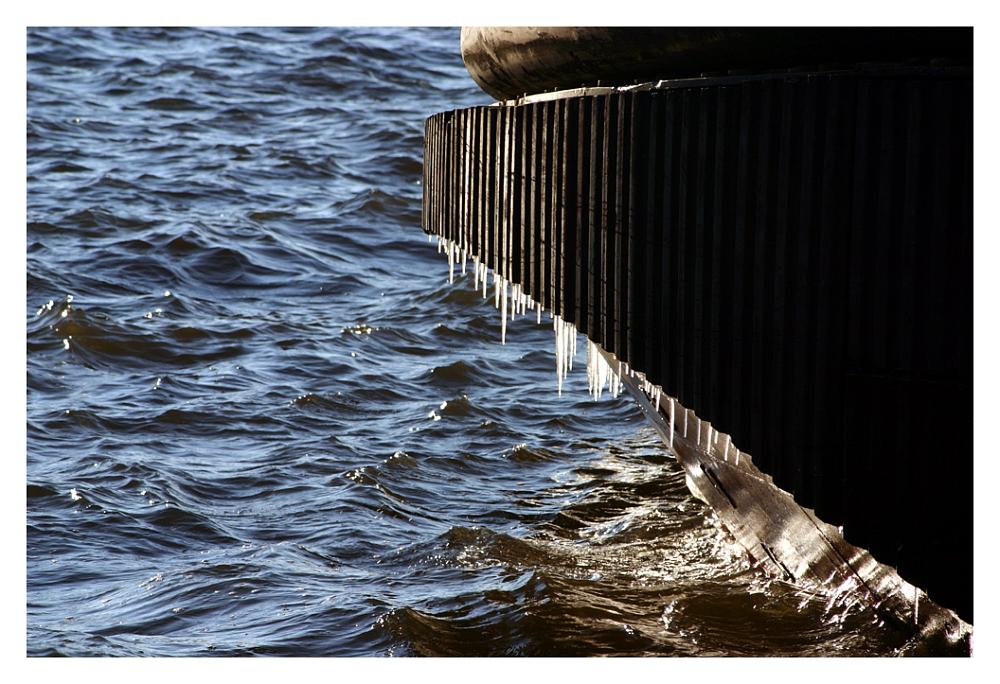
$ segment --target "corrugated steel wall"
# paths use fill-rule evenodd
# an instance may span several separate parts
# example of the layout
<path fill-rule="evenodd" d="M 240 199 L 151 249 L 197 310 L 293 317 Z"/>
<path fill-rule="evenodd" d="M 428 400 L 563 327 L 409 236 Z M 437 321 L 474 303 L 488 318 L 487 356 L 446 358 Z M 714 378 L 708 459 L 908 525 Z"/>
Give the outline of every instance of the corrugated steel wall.
<path fill-rule="evenodd" d="M 426 120 L 423 229 L 455 242 L 553 311 L 723 431 L 783 488 L 829 523 L 843 525 L 846 538 L 972 621 L 972 84 L 968 69 L 885 69 L 706 81 L 673 87 L 444 112 Z"/>

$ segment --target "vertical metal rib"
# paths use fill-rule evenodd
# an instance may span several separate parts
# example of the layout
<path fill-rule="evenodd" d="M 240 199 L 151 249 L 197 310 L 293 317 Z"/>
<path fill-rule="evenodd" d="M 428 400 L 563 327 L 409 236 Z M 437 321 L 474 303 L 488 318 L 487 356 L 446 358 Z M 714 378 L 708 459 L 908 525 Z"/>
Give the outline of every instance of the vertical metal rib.
<path fill-rule="evenodd" d="M 598 277 L 603 257 L 603 247 L 601 239 L 601 208 L 603 200 L 604 171 L 603 166 L 603 149 L 604 109 L 602 97 L 597 96 L 590 99 L 589 161 L 587 171 L 589 175 L 587 208 L 588 212 L 587 234 L 585 238 L 588 245 L 587 278 L 587 290 L 588 300 L 585 333 L 590 339 L 599 343 L 604 341 L 600 328 L 601 302 Z"/>
<path fill-rule="evenodd" d="M 617 120 L 619 95 L 611 94 L 602 97 L 605 124 L 602 130 L 601 142 L 602 148 L 601 180 L 602 193 L 600 204 L 600 231 L 598 240 L 601 244 L 601 257 L 596 269 L 597 287 L 600 293 L 598 338 L 604 349 L 612 354 L 618 354 L 614 337 L 614 320 L 615 296 L 613 276 L 619 265 L 615 258 L 615 245 L 617 186 L 621 182 L 616 165 L 617 157 L 617 135 L 619 128 Z"/>

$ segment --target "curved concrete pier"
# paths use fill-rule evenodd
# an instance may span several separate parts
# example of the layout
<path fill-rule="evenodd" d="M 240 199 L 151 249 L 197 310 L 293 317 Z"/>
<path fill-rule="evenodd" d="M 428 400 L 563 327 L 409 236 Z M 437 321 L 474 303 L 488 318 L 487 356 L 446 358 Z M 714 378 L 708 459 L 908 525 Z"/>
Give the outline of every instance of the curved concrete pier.
<path fill-rule="evenodd" d="M 706 444 L 677 441 L 674 449 L 692 449 L 707 490 L 725 493 L 712 501 L 742 544 L 781 577 L 821 577 L 830 563 L 885 590 L 873 594 L 905 621 L 910 603 L 936 602 L 972 622 L 972 96 L 971 67 L 934 62 L 656 81 L 627 88 L 579 89 L 435 115 L 426 121 L 424 228 L 485 265 L 595 342 L 629 373 L 642 371 L 632 389 L 655 386 L 707 425 Z M 731 465 L 730 448 L 765 475 L 759 476 Z M 798 534 L 814 520 L 843 536 Z M 676 434 L 662 405 L 656 415 Z M 882 570 L 862 570 L 873 555 Z"/>

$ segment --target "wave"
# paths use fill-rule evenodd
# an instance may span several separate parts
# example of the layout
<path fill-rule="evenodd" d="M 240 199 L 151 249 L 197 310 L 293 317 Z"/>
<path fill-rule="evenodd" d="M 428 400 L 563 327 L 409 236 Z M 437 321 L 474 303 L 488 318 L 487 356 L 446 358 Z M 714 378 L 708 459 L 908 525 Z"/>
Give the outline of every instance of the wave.
<path fill-rule="evenodd" d="M 492 655 L 898 653 L 912 636 L 889 631 L 865 613 L 833 615 L 785 587 L 761 582 L 685 488 L 682 474 L 630 401 L 591 401 L 582 371 L 570 375 L 557 395 L 549 318 L 539 327 L 531 316 L 510 322 L 502 345 L 497 310 L 458 275 L 452 285 L 435 247 L 420 233 L 423 120 L 430 113 L 488 102 L 468 77 L 457 50 L 457 28 L 35 28 L 27 29 L 26 410 L 27 652 L 32 655 L 104 656 L 305 655 Z"/>

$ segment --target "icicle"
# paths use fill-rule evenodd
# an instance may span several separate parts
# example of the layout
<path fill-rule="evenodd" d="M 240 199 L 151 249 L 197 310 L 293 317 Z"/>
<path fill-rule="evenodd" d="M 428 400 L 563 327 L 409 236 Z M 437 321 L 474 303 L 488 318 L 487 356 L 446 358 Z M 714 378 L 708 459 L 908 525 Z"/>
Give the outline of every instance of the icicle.
<path fill-rule="evenodd" d="M 461 251 L 461 255 L 462 275 L 466 275 L 466 271 L 467 253 L 465 248 L 463 247 Z"/>
<path fill-rule="evenodd" d="M 563 349 L 562 338 L 561 340 L 562 331 L 559 318 L 557 316 L 554 323 L 556 353 L 557 392 L 561 397 L 562 381 L 562 365 L 563 361 L 562 357 Z"/>
<path fill-rule="evenodd" d="M 595 400 L 600 399 L 603 389 L 603 384 L 604 380 L 603 375 L 603 367 L 600 362 L 596 346 L 595 344 L 592 351 L 595 370 L 594 383 L 594 396 Z"/>
<path fill-rule="evenodd" d="M 454 283 L 454 277 L 455 253 L 453 244 L 449 243 L 447 247 L 448 254 L 449 270 L 449 283 Z"/>
<path fill-rule="evenodd" d="M 495 271 L 494 274 L 495 301 L 495 307 L 498 311 L 500 307 L 500 281 L 498 276 Z"/>
<path fill-rule="evenodd" d="M 587 342 L 587 361 L 588 385 L 591 395 L 595 401 L 600 399 L 605 379 L 605 369 L 606 365 L 603 361 L 603 358 L 598 350 L 597 345 L 588 339 Z"/>
<path fill-rule="evenodd" d="M 559 370 L 560 378 L 560 388 L 567 375 L 568 359 L 567 360 L 568 347 L 566 338 L 568 331 L 566 324 L 561 318 L 555 317 L 559 322 L 559 328 L 560 364 Z"/>
<path fill-rule="evenodd" d="M 596 379 L 597 385 L 597 396 L 598 400 L 602 396 L 604 387 L 606 380 L 606 371 L 607 367 L 598 349 L 595 344 L 594 352 L 595 358 L 595 362 L 597 365 L 597 375 Z"/>
<path fill-rule="evenodd" d="M 593 344 L 588 340 L 587 354 L 588 358 L 588 375 L 590 391 L 595 401 L 599 396 L 597 386 L 599 369 L 594 355 L 596 351 Z"/>
<path fill-rule="evenodd" d="M 575 334 L 576 328 L 571 324 L 563 320 L 561 316 L 553 316 L 552 327 L 555 331 L 556 341 L 556 383 L 560 396 L 562 393 L 562 384 L 568 374 L 568 370 L 570 367 L 570 361 L 569 354 L 572 347 L 570 335 Z M 590 380 L 590 374 L 588 371 L 588 385 Z M 593 388 L 590 393 L 593 394 Z"/>
<path fill-rule="evenodd" d="M 577 331 L 574 324 L 573 328 L 572 343 L 571 349 L 570 364 L 571 371 L 573 367 L 573 359 L 576 354 Z"/>
<path fill-rule="evenodd" d="M 594 377 L 596 369 L 592 359 L 592 351 L 590 343 L 588 339 L 587 348 L 587 362 L 588 384 L 588 388 L 593 398 L 595 392 L 594 387 L 595 381 L 595 377 Z"/>
<path fill-rule="evenodd" d="M 505 344 L 507 321 L 507 309 L 508 301 L 507 284 L 506 279 L 503 279 L 501 288 L 502 290 L 502 344 Z"/>
<path fill-rule="evenodd" d="M 575 334 L 575 329 L 571 323 L 568 323 L 559 317 L 561 333 L 562 359 L 561 373 L 565 379 L 571 366 L 571 357 L 572 341 L 571 336 Z"/>
<path fill-rule="evenodd" d="M 598 400 L 603 393 L 603 389 L 606 384 L 610 394 L 614 397 L 618 397 L 622 391 L 623 385 L 621 377 L 609 363 L 600 349 L 600 347 L 587 339 L 587 361 L 588 387 L 594 400 Z M 576 328 L 573 324 L 567 323 L 557 316 L 564 330 L 562 340 L 564 346 L 564 374 L 568 368 L 572 368 L 572 355 L 575 349 Z M 622 362 L 617 362 L 620 370 L 623 366 Z"/>
<path fill-rule="evenodd" d="M 588 345 L 586 351 L 587 368 L 588 390 L 592 397 L 593 395 L 593 366 L 591 360 L 591 352 L 588 339 Z"/>
<path fill-rule="evenodd" d="M 571 323 L 563 321 L 563 341 L 564 345 L 563 372 L 565 378 L 573 367 L 573 355 L 575 351 L 575 344 L 576 330 L 575 326 Z"/>
<path fill-rule="evenodd" d="M 538 306 L 536 310 L 537 315 L 536 324 L 536 325 L 541 323 L 541 319 L 542 307 Z"/>
<path fill-rule="evenodd" d="M 611 375 L 609 379 L 609 390 L 613 398 L 617 398 L 619 396 L 621 388 L 621 379 L 623 371 L 623 365 L 621 361 L 617 361 L 617 374 L 609 365 L 609 371 Z"/>
<path fill-rule="evenodd" d="M 573 358 L 575 354 L 576 330 L 575 325 L 571 323 L 567 323 L 568 331 L 568 352 L 567 367 L 570 372 L 573 368 Z"/>
<path fill-rule="evenodd" d="M 675 419 L 675 399 L 670 397 L 670 433 L 669 446 L 672 451 L 673 448 L 674 434 L 676 430 Z"/>
<path fill-rule="evenodd" d="M 480 272 L 478 259 L 477 255 L 473 257 L 474 271 L 474 290 L 478 291 L 479 287 L 478 286 Z"/>
<path fill-rule="evenodd" d="M 594 399 L 596 400 L 601 398 L 601 392 L 604 387 L 604 379 L 601 375 L 602 368 L 600 362 L 597 357 L 597 345 L 594 345 L 591 350 L 591 354 L 593 355 L 594 363 Z"/>
<path fill-rule="evenodd" d="M 566 339 L 565 341 L 566 329 L 563 320 L 557 315 L 554 319 L 557 329 L 557 341 L 559 348 L 559 369 L 558 367 L 560 393 L 563 379 L 566 377 Z"/>
<path fill-rule="evenodd" d="M 604 387 L 607 380 L 607 373 L 608 367 L 604 358 L 600 353 L 599 349 L 595 346 L 595 360 L 598 365 L 598 375 L 597 379 L 598 385 L 598 399 L 602 396 Z"/>

